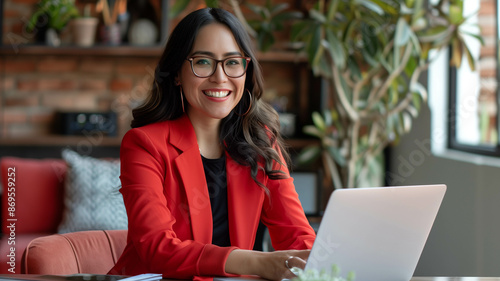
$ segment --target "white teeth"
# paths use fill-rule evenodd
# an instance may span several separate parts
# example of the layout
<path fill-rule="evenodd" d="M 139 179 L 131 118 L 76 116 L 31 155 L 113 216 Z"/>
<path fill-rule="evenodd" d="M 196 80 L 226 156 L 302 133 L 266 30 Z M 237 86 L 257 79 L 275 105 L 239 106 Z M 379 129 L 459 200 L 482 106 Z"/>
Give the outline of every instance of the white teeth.
<path fill-rule="evenodd" d="M 231 92 L 229 91 L 204 91 L 205 95 L 212 97 L 215 97 L 220 98 L 225 97 Z"/>

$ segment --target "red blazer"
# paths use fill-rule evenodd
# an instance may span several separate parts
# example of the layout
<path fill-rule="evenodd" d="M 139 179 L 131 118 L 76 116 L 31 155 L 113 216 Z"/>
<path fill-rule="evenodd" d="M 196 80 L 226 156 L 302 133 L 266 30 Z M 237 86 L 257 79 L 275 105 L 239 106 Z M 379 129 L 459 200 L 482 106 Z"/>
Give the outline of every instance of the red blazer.
<path fill-rule="evenodd" d="M 270 190 L 270 196 L 266 195 L 263 189 L 255 183 L 250 174 L 250 168 L 238 164 L 226 154 L 227 191 L 228 195 L 228 216 L 231 247 L 221 247 L 212 245 L 212 219 L 209 196 L 199 149 L 193 127 L 188 117 L 185 115 L 176 120 L 156 123 L 130 130 L 123 138 L 120 155 L 121 161 L 121 190 L 127 211 L 129 224 L 128 244 L 110 274 L 134 275 L 144 273 L 162 273 L 165 278 L 190 279 L 196 276 L 226 276 L 224 266 L 229 253 L 236 248 L 252 249 L 260 219 L 268 227 L 275 250 L 294 249 L 311 249 L 316 234 L 308 223 L 294 187 L 292 178 L 281 180 L 271 180 L 259 171 L 258 178 Z M 276 167 L 281 169 L 288 173 L 287 167 Z"/>

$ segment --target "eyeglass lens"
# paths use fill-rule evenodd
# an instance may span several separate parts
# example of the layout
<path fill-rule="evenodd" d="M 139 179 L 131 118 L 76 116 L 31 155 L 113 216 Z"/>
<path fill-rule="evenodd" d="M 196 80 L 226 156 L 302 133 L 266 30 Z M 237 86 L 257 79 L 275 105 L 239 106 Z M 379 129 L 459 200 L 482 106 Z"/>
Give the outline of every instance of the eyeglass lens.
<path fill-rule="evenodd" d="M 206 77 L 210 76 L 215 72 L 217 65 L 218 61 L 212 58 L 206 57 L 192 57 L 192 65 L 194 73 L 198 76 L 202 77 Z M 227 76 L 232 77 L 238 77 L 242 76 L 245 72 L 247 67 L 247 60 L 242 57 L 236 57 L 234 58 L 228 58 L 222 61 L 222 66 L 224 71 Z"/>

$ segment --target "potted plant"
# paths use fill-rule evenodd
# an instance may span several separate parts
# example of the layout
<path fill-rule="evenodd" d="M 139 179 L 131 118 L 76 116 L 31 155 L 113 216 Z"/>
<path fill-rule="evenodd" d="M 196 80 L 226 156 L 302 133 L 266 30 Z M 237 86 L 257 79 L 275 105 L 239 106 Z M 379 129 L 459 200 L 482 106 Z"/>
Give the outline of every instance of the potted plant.
<path fill-rule="evenodd" d="M 297 162 L 308 165 L 321 157 L 326 176 L 333 188 L 368 186 L 383 184 L 382 151 L 390 144 L 397 143 L 400 137 L 411 129 L 413 119 L 417 117 L 421 106 L 427 99 L 427 90 L 419 81 L 420 76 L 432 60 L 429 51 L 452 47 L 451 65 L 459 67 L 466 56 L 470 68 L 475 69 L 475 62 L 464 40 L 467 35 L 483 41 L 479 34 L 461 28 L 469 23 L 463 13 L 463 0 L 442 0 L 435 2 L 420 0 L 318 0 L 313 3 L 307 16 L 295 21 L 291 33 L 291 41 L 303 45 L 298 51 L 306 53 L 310 65 L 315 75 L 322 77 L 329 85 L 329 102 L 322 113 L 315 112 L 312 117 L 314 125 L 304 127 L 304 132 L 320 139 L 320 144 L 307 147 L 300 152 Z M 247 24 L 237 0 L 227 0 L 242 23 Z M 264 7 L 251 7 L 254 12 L 272 15 L 273 6 L 268 2 Z M 188 1 L 176 1 L 176 12 L 186 8 Z M 206 1 L 206 6 L 219 6 L 219 1 Z M 249 32 L 254 38 L 259 38 L 257 33 L 248 26 Z M 262 29 L 264 38 L 275 31 Z M 298 19 L 295 15 L 284 19 Z"/>
<path fill-rule="evenodd" d="M 70 20 L 79 16 L 79 12 L 73 0 L 41 0 L 38 4 L 27 25 L 27 31 L 37 33 L 37 41 L 57 46 L 60 42 L 58 36 L 62 30 L 66 27 Z"/>
<path fill-rule="evenodd" d="M 419 81 L 419 77 L 432 60 L 429 51 L 451 47 L 452 53 L 451 65 L 461 66 L 463 56 L 467 58 L 469 66 L 474 69 L 476 63 L 463 39 L 466 35 L 482 40 L 479 34 L 464 31 L 461 27 L 467 24 L 467 19 L 463 14 L 463 0 L 442 0 L 433 5 L 430 1 L 408 0 L 339 0 L 326 2 L 319 1 L 309 11 L 309 17 L 296 23 L 292 31 L 292 40 L 304 43 L 302 51 L 306 52 L 314 73 L 328 81 L 330 103 L 321 114 L 317 112 L 313 114 L 314 125 L 306 126 L 303 131 L 320 139 L 320 144 L 304 148 L 298 159 L 305 163 L 321 158 L 327 175 L 331 180 L 333 188 L 354 187 L 383 184 L 370 182 L 371 174 L 383 175 L 381 165 L 383 148 L 392 143 L 396 143 L 402 135 L 411 129 L 413 118 L 417 117 L 421 106 L 427 99 L 427 90 Z"/>
<path fill-rule="evenodd" d="M 99 21 L 97 17 L 92 17 L 90 14 L 90 4 L 86 4 L 84 10 L 83 16 L 72 19 L 71 22 L 73 34 L 73 40 L 76 46 L 88 47 L 93 45 L 95 40 L 97 26 Z"/>
<path fill-rule="evenodd" d="M 260 51 L 267 52 L 276 42 L 275 33 L 284 30 L 284 23 L 294 19 L 298 19 L 302 17 L 301 13 L 297 11 L 287 11 L 289 7 L 288 3 L 273 4 L 273 0 L 266 0 L 264 6 L 260 6 L 249 3 L 245 5 L 258 17 L 247 21 L 249 25 L 255 32 L 255 36 L 257 41 L 257 46 Z"/>

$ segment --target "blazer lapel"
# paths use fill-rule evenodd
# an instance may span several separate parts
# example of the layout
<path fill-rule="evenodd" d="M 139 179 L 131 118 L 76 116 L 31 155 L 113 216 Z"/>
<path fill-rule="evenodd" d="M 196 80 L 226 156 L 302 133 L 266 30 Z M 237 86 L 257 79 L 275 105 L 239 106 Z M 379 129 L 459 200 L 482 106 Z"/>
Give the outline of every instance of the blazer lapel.
<path fill-rule="evenodd" d="M 250 167 L 242 166 L 237 163 L 226 154 L 226 166 L 228 190 L 228 217 L 229 223 L 231 244 L 245 249 L 252 249 L 261 214 L 262 206 L 265 194 L 263 189 L 254 182 L 250 175 Z"/>
<path fill-rule="evenodd" d="M 180 174 L 183 185 L 187 196 L 192 230 L 194 240 L 204 243 L 212 243 L 213 226 L 209 195 L 202 162 L 194 130 L 188 117 L 184 114 L 177 122 L 173 122 L 170 130 L 169 139 L 170 143 L 182 151 L 182 152 L 174 161 Z"/>

